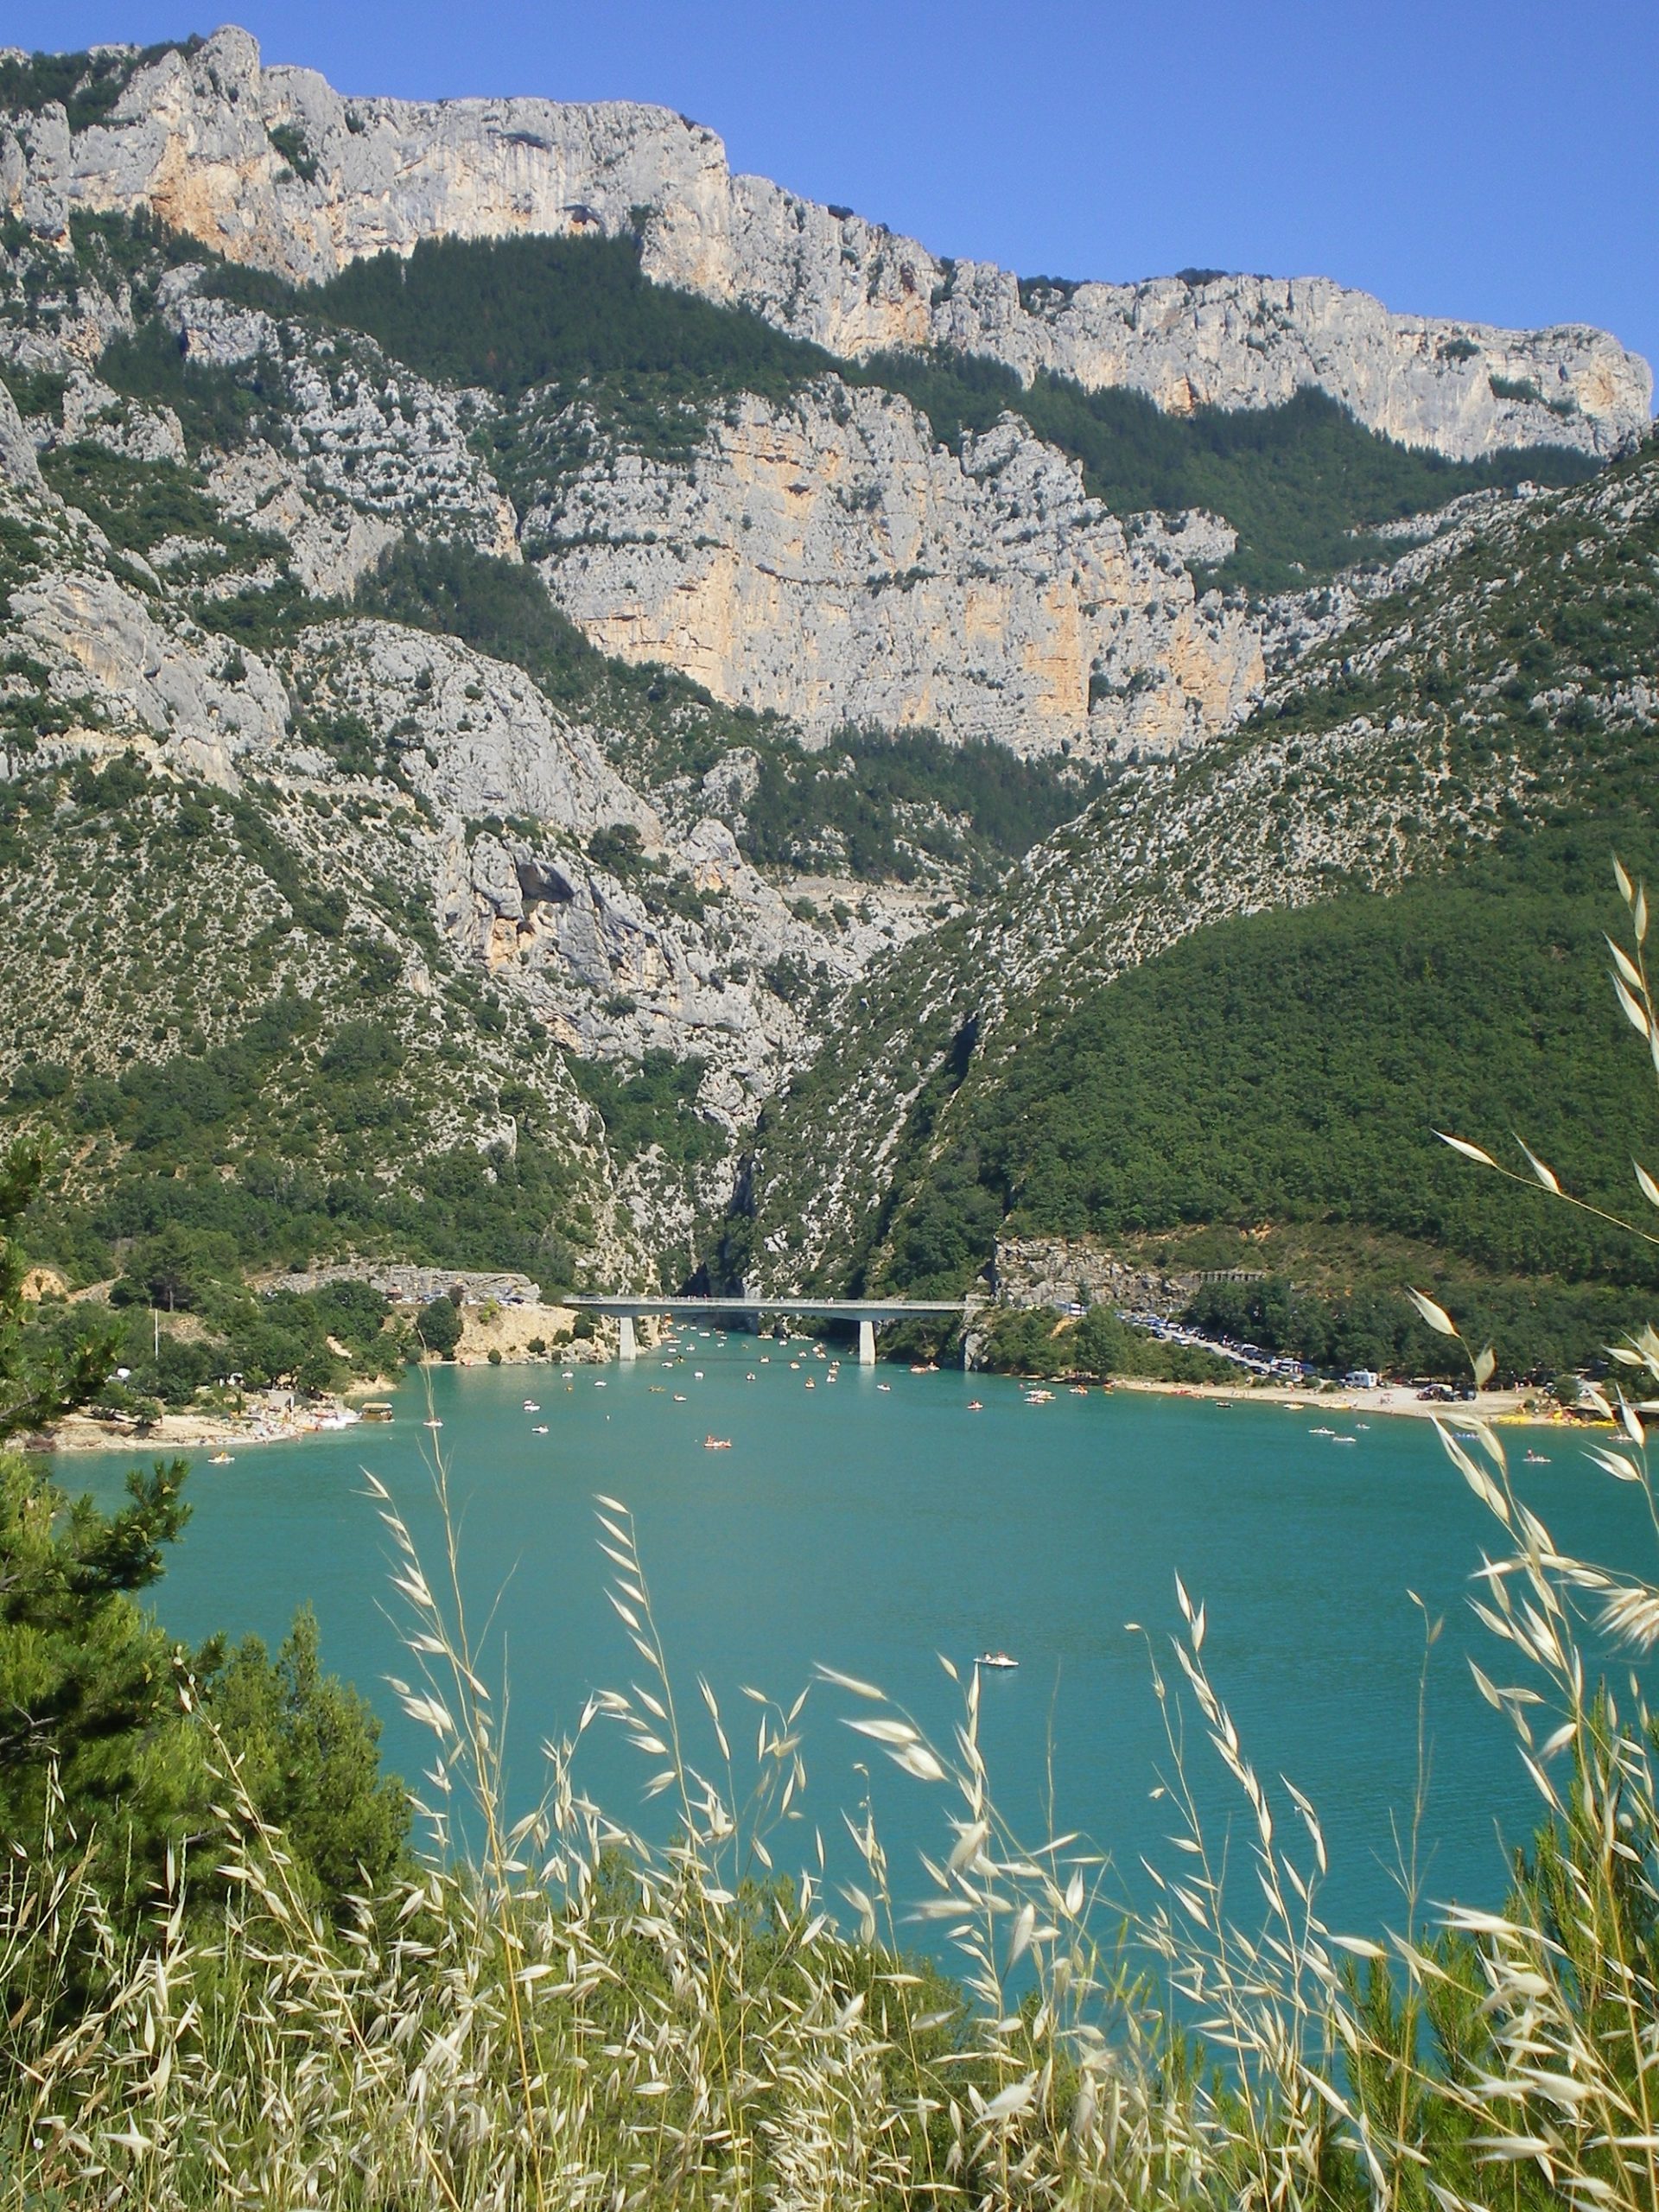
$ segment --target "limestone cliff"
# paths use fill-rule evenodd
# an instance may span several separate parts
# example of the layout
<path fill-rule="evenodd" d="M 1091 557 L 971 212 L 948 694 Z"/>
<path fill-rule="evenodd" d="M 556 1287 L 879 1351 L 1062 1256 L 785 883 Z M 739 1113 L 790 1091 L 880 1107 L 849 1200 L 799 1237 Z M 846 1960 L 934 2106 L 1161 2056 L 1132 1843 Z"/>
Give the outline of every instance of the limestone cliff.
<path fill-rule="evenodd" d="M 1129 385 L 1170 410 L 1272 404 L 1316 385 L 1379 431 L 1459 458 L 1513 445 L 1558 443 L 1602 454 L 1626 447 L 1646 426 L 1652 389 L 1648 365 L 1604 334 L 1573 325 L 1532 334 L 1389 312 L 1374 299 L 1322 278 L 1172 277 L 1141 283 L 1025 284 L 988 264 L 947 261 L 861 217 L 803 200 L 765 179 L 732 175 L 716 134 L 669 111 L 627 103 L 583 105 L 525 99 L 416 103 L 343 98 L 309 70 L 264 67 L 251 35 L 227 27 L 192 54 L 171 53 L 134 74 L 108 121 L 73 134 L 60 105 L 15 118 L 0 134 L 0 207 L 43 233 L 61 232 L 73 209 L 149 210 L 228 256 L 304 280 L 324 277 L 351 259 L 443 233 L 474 237 L 588 230 L 641 235 L 646 273 L 717 300 L 745 303 L 784 328 L 845 354 L 942 344 L 995 357 L 1027 376 L 1046 367 L 1093 386 Z"/>
<path fill-rule="evenodd" d="M 687 462 L 645 458 L 619 445 L 588 419 L 546 426 L 549 449 L 588 456 L 526 508 L 524 531 L 555 596 L 605 652 L 678 667 L 728 702 L 779 712 L 821 735 L 846 721 L 993 738 L 1027 755 L 1071 747 L 1101 759 L 1172 752 L 1231 724 L 1260 688 L 1262 653 L 1242 612 L 1197 590 L 1185 563 L 1224 560 L 1235 542 L 1227 526 L 1198 516 L 1172 528 L 1148 516 L 1123 523 L 1085 494 L 1080 470 L 1008 416 L 954 456 L 904 399 L 829 378 L 782 406 L 745 395 L 709 422 L 701 447 Z"/>

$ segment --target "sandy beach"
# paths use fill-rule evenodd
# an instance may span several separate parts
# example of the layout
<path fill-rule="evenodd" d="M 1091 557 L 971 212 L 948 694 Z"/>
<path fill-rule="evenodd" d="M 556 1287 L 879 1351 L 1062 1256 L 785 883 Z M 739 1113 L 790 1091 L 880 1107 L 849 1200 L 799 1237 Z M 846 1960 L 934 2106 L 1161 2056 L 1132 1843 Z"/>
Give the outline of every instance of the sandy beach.
<path fill-rule="evenodd" d="M 1599 1425 L 1573 1418 L 1553 1408 L 1535 1409 L 1539 1394 L 1526 1389 L 1487 1389 L 1472 1401 L 1447 1402 L 1421 1399 L 1409 1385 L 1382 1386 L 1373 1390 L 1344 1389 L 1325 1391 L 1285 1384 L 1241 1385 L 1191 1384 L 1123 1377 L 1114 1382 L 1113 1389 L 1208 1400 L 1232 1405 L 1272 1405 L 1315 1413 L 1448 1420 L 1453 1423 L 1476 1419 L 1538 1427 L 1586 1428 Z"/>

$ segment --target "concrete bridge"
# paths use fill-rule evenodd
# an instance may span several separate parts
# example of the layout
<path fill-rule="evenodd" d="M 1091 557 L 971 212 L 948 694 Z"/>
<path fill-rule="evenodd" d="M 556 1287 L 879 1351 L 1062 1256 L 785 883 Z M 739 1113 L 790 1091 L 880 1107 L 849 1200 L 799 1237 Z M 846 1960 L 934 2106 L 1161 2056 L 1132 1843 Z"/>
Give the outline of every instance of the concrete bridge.
<path fill-rule="evenodd" d="M 741 1293 L 708 1296 L 563 1296 L 561 1302 L 573 1309 L 611 1316 L 620 1319 L 620 1360 L 630 1363 L 637 1357 L 636 1319 L 650 1316 L 704 1321 L 716 1316 L 750 1319 L 807 1317 L 857 1321 L 858 1359 L 861 1365 L 874 1365 L 875 1326 L 921 1315 L 963 1315 L 965 1300 L 864 1300 L 802 1297 L 758 1297 Z"/>

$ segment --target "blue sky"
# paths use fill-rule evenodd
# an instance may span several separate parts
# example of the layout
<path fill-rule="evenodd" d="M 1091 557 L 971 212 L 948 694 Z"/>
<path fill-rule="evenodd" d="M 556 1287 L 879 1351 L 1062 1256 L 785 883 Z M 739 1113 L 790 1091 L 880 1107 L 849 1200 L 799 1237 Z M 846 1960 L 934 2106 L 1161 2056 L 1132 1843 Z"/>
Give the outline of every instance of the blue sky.
<path fill-rule="evenodd" d="M 422 97 L 513 92 L 569 99 L 633 98 L 672 105 L 721 132 L 733 161 L 813 198 L 847 203 L 943 252 L 993 259 L 1026 273 L 1128 279 L 1194 265 L 1330 276 L 1375 292 L 1393 307 L 1510 323 L 1593 322 L 1659 359 L 1659 3 L 1631 0 L 1581 6 L 1393 0 L 1393 4 L 1125 4 L 1123 0 L 951 0 L 640 1 L 456 5 L 449 0 L 244 0 L 236 17 L 259 36 L 267 59 L 313 65 L 346 91 Z M 60 47 L 121 39 L 146 41 L 212 25 L 176 0 L 0 0 L 0 42 Z"/>

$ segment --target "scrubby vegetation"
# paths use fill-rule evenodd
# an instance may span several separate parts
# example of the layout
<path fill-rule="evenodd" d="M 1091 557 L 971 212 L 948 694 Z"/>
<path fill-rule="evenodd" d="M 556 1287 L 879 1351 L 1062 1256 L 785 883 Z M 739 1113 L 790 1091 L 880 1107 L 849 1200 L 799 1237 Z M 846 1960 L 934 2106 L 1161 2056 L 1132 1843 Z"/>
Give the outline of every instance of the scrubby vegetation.
<path fill-rule="evenodd" d="M 262 1263 L 298 1265 L 355 1248 L 458 1267 L 517 1267 L 541 1280 L 569 1281 L 574 1239 L 592 1235 L 582 1149 L 570 1124 L 569 1095 L 557 1050 L 446 958 L 429 918 L 396 886 L 358 879 L 352 896 L 319 867 L 303 822 L 258 791 L 228 792 L 147 775 L 141 764 L 118 757 L 106 770 L 54 771 L 10 785 L 0 810 L 9 989 L 26 1044 L 0 1104 L 0 1124 L 50 1133 L 81 1164 L 41 1194 L 29 1230 L 40 1253 L 79 1282 L 115 1277 L 166 1232 L 212 1240 L 198 1255 L 218 1281 Z M 447 995 L 443 1025 L 404 983 L 403 938 L 423 939 Z M 45 918 L 73 906 L 84 918 L 73 940 Z M 512 1127 L 480 1147 L 465 1133 L 480 1116 L 503 1131 Z"/>

